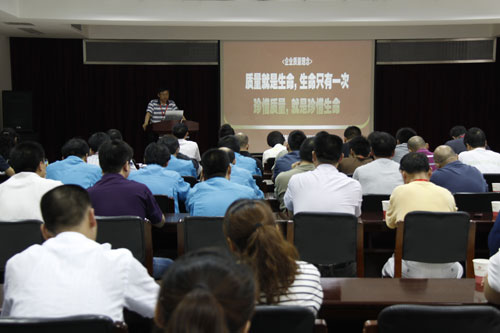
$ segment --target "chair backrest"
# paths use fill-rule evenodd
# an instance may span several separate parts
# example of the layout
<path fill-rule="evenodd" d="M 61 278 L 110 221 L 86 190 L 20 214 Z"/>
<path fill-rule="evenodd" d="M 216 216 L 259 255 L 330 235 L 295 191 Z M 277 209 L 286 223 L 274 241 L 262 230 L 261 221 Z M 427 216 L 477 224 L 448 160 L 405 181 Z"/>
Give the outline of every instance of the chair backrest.
<path fill-rule="evenodd" d="M 483 174 L 483 176 L 486 181 L 487 182 L 489 191 L 491 192 L 493 191 L 492 186 L 493 183 L 500 183 L 500 174 L 496 173 L 494 174 Z"/>
<path fill-rule="evenodd" d="M 282 306 L 260 305 L 255 307 L 255 309 L 250 328 L 250 332 L 271 332 L 302 333 L 313 332 L 314 329 L 315 317 L 312 311 L 305 307 L 297 306 Z"/>
<path fill-rule="evenodd" d="M 395 277 L 401 277 L 401 259 L 429 263 L 445 263 L 459 261 L 466 261 L 466 277 L 473 277 L 472 262 L 474 255 L 475 231 L 475 223 L 471 222 L 469 214 L 465 212 L 437 212 L 416 211 L 406 214 L 404 223 L 398 221 L 396 236 L 395 265 Z"/>
<path fill-rule="evenodd" d="M 195 177 L 189 176 L 183 176 L 184 181 L 190 184 L 191 188 L 192 187 L 198 183 L 198 181 Z"/>
<path fill-rule="evenodd" d="M 32 332 L 47 333 L 64 333 L 68 332 L 77 333 L 84 333 L 91 332 L 95 333 L 128 332 L 127 325 L 121 322 L 115 324 L 112 319 L 108 317 L 100 315 L 79 315 L 59 318 L 18 318 L 14 317 L 8 318 L 0 318 L 0 331 L 14 333 L 28 333 Z"/>
<path fill-rule="evenodd" d="M 287 233 L 287 239 L 295 245 L 302 260 L 318 265 L 337 264 L 356 261 L 357 265 L 357 276 L 364 276 L 363 237 L 363 226 L 355 215 L 343 213 L 322 213 L 302 212 L 294 215 L 294 220 L 288 224 Z"/>
<path fill-rule="evenodd" d="M 181 220 L 177 225 L 178 249 L 178 256 L 179 256 L 190 251 L 205 247 L 221 247 L 229 250 L 226 239 L 223 232 L 223 217 L 212 217 L 188 216 Z"/>
<path fill-rule="evenodd" d="M 378 317 L 378 329 L 379 333 L 394 333 L 399 332 L 412 333 L 463 332 L 476 332 L 487 333 L 500 332 L 500 311 L 492 306 L 480 305 L 458 306 L 454 305 L 448 306 L 412 305 L 401 304 L 387 307 L 381 311 Z"/>
<path fill-rule="evenodd" d="M 165 195 L 154 195 L 155 198 L 163 214 L 171 213 L 175 213 L 175 200 Z"/>
<path fill-rule="evenodd" d="M 97 216 L 98 225 L 97 242 L 102 243 L 110 243 L 113 249 L 125 248 L 131 251 L 134 257 L 138 260 L 147 268 L 149 273 L 152 274 L 152 263 L 153 257 L 151 229 L 151 224 L 136 216 L 117 216 L 107 217 Z"/>
<path fill-rule="evenodd" d="M 381 212 L 383 211 L 382 206 L 382 201 L 387 200 L 389 200 L 390 196 L 391 195 L 377 194 L 371 194 L 367 195 L 363 195 L 362 202 L 361 211 L 364 212 Z"/>
<path fill-rule="evenodd" d="M 268 158 L 264 164 L 264 171 L 268 171 L 270 172 L 275 162 L 275 158 Z"/>
<path fill-rule="evenodd" d="M 491 212 L 492 208 L 491 205 L 491 201 L 500 201 L 500 192 L 487 192 L 483 193 L 454 193 L 455 202 L 457 207 L 460 211 L 471 212 Z"/>
<path fill-rule="evenodd" d="M 11 257 L 20 252 L 21 252 L 30 246 L 36 244 L 40 244 L 43 242 L 43 238 L 40 229 L 42 222 L 37 220 L 25 220 L 27 221 L 7 222 L 0 222 L 0 282 L 3 283 L 6 263 Z"/>

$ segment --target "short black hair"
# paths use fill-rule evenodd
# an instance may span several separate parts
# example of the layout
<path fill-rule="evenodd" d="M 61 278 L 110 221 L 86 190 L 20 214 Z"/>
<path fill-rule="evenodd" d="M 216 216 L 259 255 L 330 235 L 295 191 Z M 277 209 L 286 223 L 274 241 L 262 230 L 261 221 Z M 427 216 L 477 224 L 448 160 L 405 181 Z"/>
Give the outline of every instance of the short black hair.
<path fill-rule="evenodd" d="M 371 145 L 374 156 L 379 157 L 388 158 L 392 156 L 396 147 L 396 139 L 390 134 L 386 132 L 374 132 L 371 138 Z"/>
<path fill-rule="evenodd" d="M 61 185 L 45 193 L 41 199 L 40 206 L 42 215 L 46 229 L 55 234 L 56 234 L 67 228 L 75 227 L 80 224 L 91 206 L 90 198 L 88 192 L 79 185 Z"/>
<path fill-rule="evenodd" d="M 160 137 L 158 141 L 157 142 L 166 146 L 167 146 L 168 150 L 169 150 L 170 154 L 175 154 L 175 153 L 179 148 L 179 144 L 178 140 L 175 136 L 171 135 L 165 135 L 161 137 Z"/>
<path fill-rule="evenodd" d="M 299 155 L 301 160 L 312 162 L 312 152 L 314 149 L 314 137 L 310 137 L 312 138 L 306 138 L 303 142 L 300 147 Z"/>
<path fill-rule="evenodd" d="M 99 163 L 103 173 L 119 173 L 122 168 L 125 164 L 129 162 L 133 155 L 133 149 L 125 142 L 121 140 L 112 140 L 102 144 L 100 148 L 99 155 Z"/>
<path fill-rule="evenodd" d="M 288 139 L 288 144 L 291 150 L 294 151 L 299 150 L 302 143 L 306 138 L 306 136 L 303 131 L 298 130 L 294 130 L 289 134 Z"/>
<path fill-rule="evenodd" d="M 156 91 L 157 93 L 158 94 L 159 94 L 164 91 L 168 91 L 170 94 L 170 89 L 168 87 L 162 86 L 163 87 L 158 87 Z"/>
<path fill-rule="evenodd" d="M 486 135 L 480 128 L 474 127 L 468 130 L 465 134 L 464 139 L 464 144 L 468 144 L 473 148 L 481 147 L 485 147 L 486 145 Z"/>
<path fill-rule="evenodd" d="M 349 145 L 350 149 L 352 149 L 356 155 L 360 155 L 366 157 L 368 157 L 370 153 L 370 143 L 365 137 L 361 136 L 356 136 L 358 137 L 355 137 L 349 141 Z"/>
<path fill-rule="evenodd" d="M 421 172 L 425 172 L 429 171 L 430 167 L 429 165 L 429 161 L 426 155 L 421 153 L 411 152 L 403 156 L 400 162 L 400 170 L 412 174 Z"/>
<path fill-rule="evenodd" d="M 343 143 L 341 138 L 336 135 L 329 134 L 327 135 L 319 135 L 314 138 L 314 150 L 317 158 L 320 163 L 329 163 L 333 164 L 338 162 L 341 156 Z"/>
<path fill-rule="evenodd" d="M 203 168 L 204 179 L 208 179 L 214 177 L 225 177 L 230 163 L 228 155 L 224 150 L 213 148 L 206 151 L 202 156 L 201 164 Z"/>
<path fill-rule="evenodd" d="M 453 127 L 452 127 L 449 134 L 450 134 L 451 137 L 458 137 L 466 133 L 467 131 L 467 130 L 464 126 L 460 125 L 458 125 Z"/>
<path fill-rule="evenodd" d="M 229 148 L 225 147 L 220 147 L 222 148 L 218 148 L 226 152 L 228 156 L 230 163 L 232 163 L 235 159 L 235 154 L 233 150 Z"/>
<path fill-rule="evenodd" d="M 412 137 L 417 135 L 416 131 L 409 127 L 405 127 L 398 129 L 398 131 L 396 133 L 396 138 L 399 142 L 400 144 L 407 143 L 408 140 Z"/>
<path fill-rule="evenodd" d="M 62 146 L 61 153 L 63 158 L 67 158 L 69 156 L 76 156 L 82 158 L 86 156 L 89 152 L 89 147 L 86 141 L 80 138 L 73 138 L 69 140 Z"/>
<path fill-rule="evenodd" d="M 108 135 L 111 140 L 123 140 L 123 138 L 121 132 L 117 129 L 109 129 L 107 132 Z"/>
<path fill-rule="evenodd" d="M 107 134 L 103 132 L 97 132 L 95 133 L 94 133 L 89 137 L 88 142 L 89 147 L 94 151 L 92 152 L 98 152 L 99 148 L 104 142 L 109 141 L 111 140 L 108 134 Z"/>
<path fill-rule="evenodd" d="M 285 141 L 285 139 L 282 133 L 278 131 L 271 131 L 267 136 L 267 142 L 268 146 L 273 147 L 277 144 L 283 144 Z"/>
<path fill-rule="evenodd" d="M 39 166 L 40 162 L 44 162 L 45 158 L 45 153 L 43 147 L 39 143 L 32 141 L 27 141 L 18 144 L 14 146 L 10 153 L 9 163 L 16 173 L 25 172 L 36 172 Z"/>
<path fill-rule="evenodd" d="M 360 135 L 362 134 L 360 128 L 356 126 L 349 126 L 345 129 L 344 133 L 344 137 L 348 140 L 350 140 L 358 136 L 362 136 Z"/>
<path fill-rule="evenodd" d="M 236 136 L 234 135 L 226 135 L 228 136 L 221 137 L 218 142 L 218 147 L 225 147 L 229 148 L 235 152 L 235 153 L 239 153 L 240 151 L 240 143 Z"/>
<path fill-rule="evenodd" d="M 228 135 L 234 135 L 235 133 L 234 129 L 232 128 L 230 124 L 224 124 L 220 127 L 219 132 L 219 138 L 221 138 Z"/>
<path fill-rule="evenodd" d="M 174 125 L 172 129 L 172 134 L 179 139 L 183 139 L 188 131 L 188 127 L 183 123 L 178 123 Z"/>
<path fill-rule="evenodd" d="M 161 166 L 165 166 L 170 159 L 171 155 L 169 150 L 167 146 L 165 145 L 153 142 L 148 145 L 145 150 L 144 155 L 144 162 L 147 164 L 157 164 Z"/>

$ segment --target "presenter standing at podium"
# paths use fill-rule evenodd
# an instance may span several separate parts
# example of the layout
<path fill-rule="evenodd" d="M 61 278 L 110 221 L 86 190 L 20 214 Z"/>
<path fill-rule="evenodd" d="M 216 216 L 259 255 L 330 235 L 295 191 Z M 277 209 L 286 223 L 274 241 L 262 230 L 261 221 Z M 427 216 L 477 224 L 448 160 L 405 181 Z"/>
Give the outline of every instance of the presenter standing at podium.
<path fill-rule="evenodd" d="M 173 100 L 169 100 L 169 90 L 165 88 L 160 88 L 157 95 L 159 99 L 154 99 L 150 101 L 147 107 L 145 118 L 142 126 L 144 131 L 146 131 L 148 125 L 151 124 L 160 122 L 164 120 L 166 115 L 168 111 L 178 110 L 178 108 Z"/>

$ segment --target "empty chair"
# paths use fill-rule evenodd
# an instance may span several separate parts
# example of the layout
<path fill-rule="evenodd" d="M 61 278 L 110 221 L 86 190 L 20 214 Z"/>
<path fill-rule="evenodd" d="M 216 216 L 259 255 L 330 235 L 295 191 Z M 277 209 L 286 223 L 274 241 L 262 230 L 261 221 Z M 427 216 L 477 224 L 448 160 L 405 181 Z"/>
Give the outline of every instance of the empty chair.
<path fill-rule="evenodd" d="M 171 213 L 175 213 L 175 200 L 165 195 L 154 195 L 155 198 L 159 206 L 163 213 L 164 214 Z"/>
<path fill-rule="evenodd" d="M 223 233 L 223 217 L 211 217 L 189 216 L 180 221 L 177 225 L 178 255 L 179 256 L 190 251 L 205 247 L 221 247 L 228 250 L 226 239 Z"/>
<path fill-rule="evenodd" d="M 369 194 L 367 195 L 363 195 L 362 202 L 361 211 L 364 212 L 381 212 L 383 211 L 382 206 L 382 201 L 388 200 L 390 199 L 390 195 L 378 194 Z"/>
<path fill-rule="evenodd" d="M 312 311 L 305 307 L 297 306 L 286 306 L 258 305 L 255 309 L 250 328 L 250 332 L 272 332 L 277 333 L 281 332 L 285 333 L 302 333 L 313 332 L 315 323 L 315 317 Z"/>
<path fill-rule="evenodd" d="M 469 214 L 465 212 L 434 212 L 417 211 L 406 214 L 404 222 L 398 222 L 396 234 L 396 246 L 394 260 L 394 277 L 401 277 L 402 271 L 402 259 L 426 263 L 449 263 L 463 260 L 466 264 L 466 276 L 470 278 L 474 277 L 472 262 L 474 255 L 475 231 L 475 223 L 471 222 Z"/>
<path fill-rule="evenodd" d="M 354 215 L 343 213 L 310 213 L 302 212 L 294 215 L 294 221 L 288 224 L 287 233 L 287 239 L 295 245 L 299 253 L 301 260 L 303 260 L 319 266 L 320 270 L 322 276 L 353 276 L 364 277 L 363 236 L 363 225 Z"/>
<path fill-rule="evenodd" d="M 500 174 L 494 173 L 496 174 L 488 174 L 486 173 L 482 175 L 486 181 L 487 182 L 489 191 L 491 192 L 493 191 L 492 186 L 493 183 L 500 183 Z"/>
<path fill-rule="evenodd" d="M 491 201 L 500 201 L 500 192 L 495 193 L 491 192 L 479 193 L 463 193 L 455 193 L 454 196 L 456 204 L 458 210 L 473 213 L 478 213 L 491 212 Z"/>
<path fill-rule="evenodd" d="M 111 333 L 128 332 L 127 325 L 122 322 L 114 322 L 110 317 L 99 315 L 79 315 L 59 318 L 0 318 L 0 331 L 14 333 L 29 333 L 33 332 L 46 333 L 64 333 L 68 332 L 77 333 L 85 333 L 89 332 L 98 333 Z"/>

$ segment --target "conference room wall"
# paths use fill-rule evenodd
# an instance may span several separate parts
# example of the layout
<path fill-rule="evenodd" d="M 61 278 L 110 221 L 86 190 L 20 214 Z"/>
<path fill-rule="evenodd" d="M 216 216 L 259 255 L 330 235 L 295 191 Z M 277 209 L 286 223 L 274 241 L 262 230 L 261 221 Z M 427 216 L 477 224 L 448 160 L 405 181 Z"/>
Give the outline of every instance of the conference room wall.
<path fill-rule="evenodd" d="M 2 100 L 2 90 L 11 90 L 11 74 L 10 55 L 9 38 L 5 36 L 0 35 L 0 128 L 4 127 L 3 126 L 3 108 L 1 100 Z"/>

